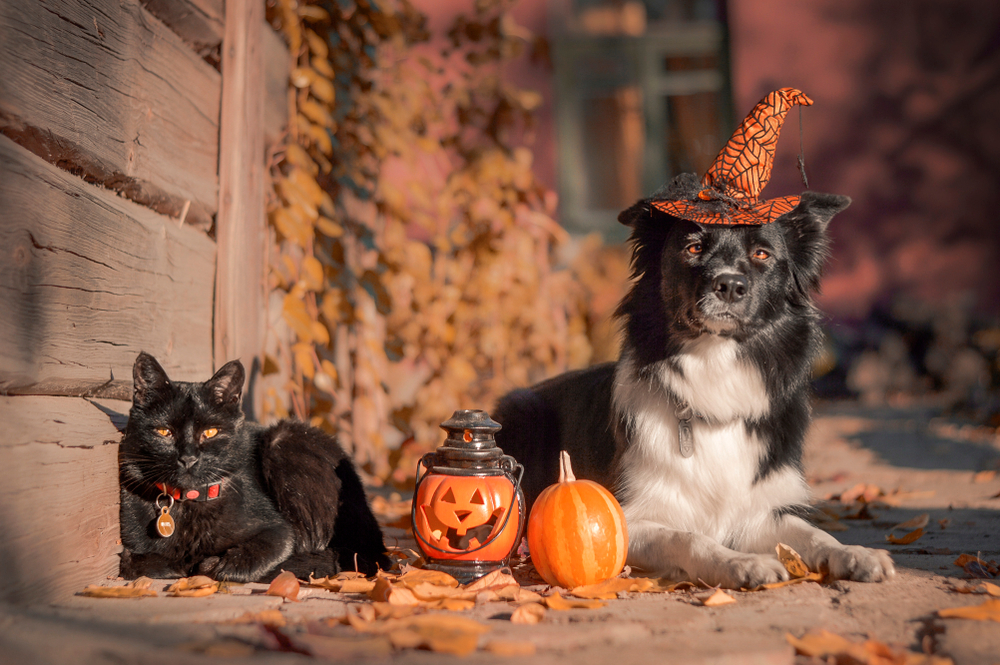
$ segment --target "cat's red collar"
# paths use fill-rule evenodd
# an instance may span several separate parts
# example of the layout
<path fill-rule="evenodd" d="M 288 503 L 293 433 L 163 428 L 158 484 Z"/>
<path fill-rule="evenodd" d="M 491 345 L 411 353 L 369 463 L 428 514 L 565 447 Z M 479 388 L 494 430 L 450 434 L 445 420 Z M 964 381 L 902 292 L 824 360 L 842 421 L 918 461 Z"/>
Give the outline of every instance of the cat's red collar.
<path fill-rule="evenodd" d="M 223 480 L 215 484 L 204 486 L 198 489 L 181 489 L 162 482 L 156 483 L 156 487 L 160 489 L 163 493 L 173 497 L 174 500 L 179 501 L 187 500 L 189 501 L 202 502 L 216 499 L 220 496 Z"/>

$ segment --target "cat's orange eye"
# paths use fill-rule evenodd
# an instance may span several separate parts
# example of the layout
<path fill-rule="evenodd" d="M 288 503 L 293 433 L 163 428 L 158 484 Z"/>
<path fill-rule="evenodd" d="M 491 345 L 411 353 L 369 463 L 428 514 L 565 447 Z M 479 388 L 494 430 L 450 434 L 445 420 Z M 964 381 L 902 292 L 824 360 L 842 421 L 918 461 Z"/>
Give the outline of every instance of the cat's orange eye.
<path fill-rule="evenodd" d="M 214 437 L 217 435 L 219 430 L 216 428 L 208 428 L 202 431 L 202 439 L 206 439 Z"/>
<path fill-rule="evenodd" d="M 769 259 L 771 255 L 769 252 L 763 249 L 758 249 L 753 253 L 753 258 L 762 261 Z"/>
<path fill-rule="evenodd" d="M 157 434 L 158 434 L 163 437 L 167 437 L 171 435 L 171 433 L 170 429 L 161 427 L 156 429 Z"/>

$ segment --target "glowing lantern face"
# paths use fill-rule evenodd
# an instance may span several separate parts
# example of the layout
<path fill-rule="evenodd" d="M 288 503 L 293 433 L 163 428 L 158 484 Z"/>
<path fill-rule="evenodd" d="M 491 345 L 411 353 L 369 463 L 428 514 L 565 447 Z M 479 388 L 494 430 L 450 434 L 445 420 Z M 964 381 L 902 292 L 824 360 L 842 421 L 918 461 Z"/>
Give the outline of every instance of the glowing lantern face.
<path fill-rule="evenodd" d="M 524 521 L 523 498 L 519 485 L 522 466 L 495 445 L 493 433 L 501 427 L 482 411 L 458 411 L 441 426 L 449 433 L 448 439 L 436 452 L 425 455 L 418 464 L 418 477 L 412 507 L 413 526 L 418 545 L 429 562 L 428 567 L 442 570 L 467 581 L 504 565 L 519 542 Z"/>

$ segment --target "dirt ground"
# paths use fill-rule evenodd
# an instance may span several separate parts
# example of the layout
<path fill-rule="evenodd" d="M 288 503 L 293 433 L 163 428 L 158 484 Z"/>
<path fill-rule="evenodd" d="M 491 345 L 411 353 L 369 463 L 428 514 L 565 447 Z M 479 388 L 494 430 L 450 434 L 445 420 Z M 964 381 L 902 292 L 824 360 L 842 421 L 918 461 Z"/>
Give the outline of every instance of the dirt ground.
<path fill-rule="evenodd" d="M 733 593 L 736 602 L 714 608 L 701 605 L 704 589 L 664 594 L 622 594 L 599 609 L 549 610 L 539 625 L 512 624 L 513 604 L 489 601 L 461 613 L 487 626 L 476 651 L 462 658 L 418 649 L 395 649 L 336 621 L 352 606 L 366 601 L 365 596 L 312 589 L 300 603 L 263 595 L 264 585 L 246 585 L 205 598 L 98 599 L 72 596 L 46 607 L 0 607 L 0 663 L 164 663 L 302 663 L 323 659 L 353 662 L 434 663 L 442 661 L 595 664 L 619 661 L 629 663 L 795 663 L 826 662 L 796 654 L 786 638 L 822 628 L 854 641 L 877 640 L 898 651 L 949 657 L 958 665 L 1000 664 L 1000 626 L 996 622 L 939 617 L 939 609 L 982 604 L 988 596 L 959 593 L 954 589 L 972 583 L 967 572 L 953 563 L 960 554 L 974 554 L 987 561 L 1000 559 L 1000 471 L 1000 439 L 993 431 L 961 426 L 957 421 L 935 418 L 933 408 L 876 409 L 847 404 L 821 404 L 808 441 L 806 471 L 818 499 L 859 491 L 865 483 L 870 494 L 883 493 L 855 519 L 847 519 L 864 504 L 829 502 L 830 512 L 843 517 L 828 526 L 842 542 L 890 549 L 899 574 L 887 583 L 805 583 L 767 591 Z M 910 544 L 888 544 L 885 539 L 894 525 L 928 513 L 926 533 Z M 240 617 L 266 610 L 279 610 L 286 626 L 268 629 L 257 623 L 238 623 Z M 491 644 L 506 646 L 505 656 L 484 650 Z M 403 539 L 404 532 L 395 528 L 389 536 Z"/>

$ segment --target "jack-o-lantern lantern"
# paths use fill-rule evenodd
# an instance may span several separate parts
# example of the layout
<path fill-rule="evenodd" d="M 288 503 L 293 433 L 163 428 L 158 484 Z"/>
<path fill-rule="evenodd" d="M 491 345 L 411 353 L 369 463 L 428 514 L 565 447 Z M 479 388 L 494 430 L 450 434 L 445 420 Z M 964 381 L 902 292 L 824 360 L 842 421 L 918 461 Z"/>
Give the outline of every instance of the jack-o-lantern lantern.
<path fill-rule="evenodd" d="M 448 432 L 447 442 L 435 452 L 425 455 L 418 464 L 418 478 L 412 506 L 413 529 L 419 546 L 428 562 L 427 567 L 444 571 L 463 581 L 474 579 L 506 564 L 519 541 L 524 519 L 520 478 L 524 468 L 495 445 L 494 434 L 501 427 L 482 410 L 458 411 L 440 426 Z"/>

